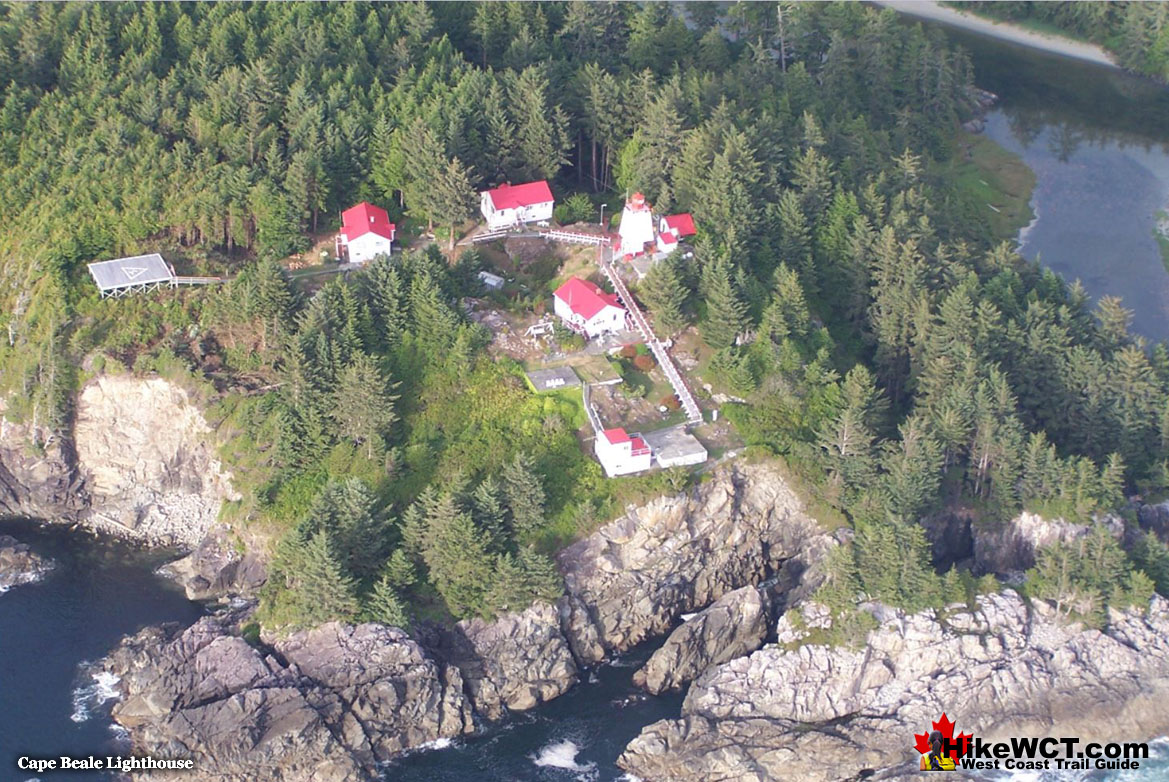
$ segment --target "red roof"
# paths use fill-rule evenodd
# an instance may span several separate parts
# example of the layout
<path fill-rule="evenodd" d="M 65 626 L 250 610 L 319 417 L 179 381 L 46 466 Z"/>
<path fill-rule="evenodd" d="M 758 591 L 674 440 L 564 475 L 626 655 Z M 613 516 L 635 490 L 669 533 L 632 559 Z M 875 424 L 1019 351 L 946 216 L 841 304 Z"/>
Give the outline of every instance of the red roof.
<path fill-rule="evenodd" d="M 387 239 L 393 240 L 397 226 L 390 222 L 387 212 L 383 209 L 367 202 L 362 202 L 342 212 L 342 232 L 346 235 L 346 240 L 350 242 L 363 235 L 370 232 Z"/>
<path fill-rule="evenodd" d="M 603 437 L 612 445 L 617 445 L 626 443 L 630 444 L 632 455 L 643 455 L 650 452 L 650 448 L 640 436 L 631 436 L 622 428 L 607 429 L 603 431 Z"/>
<path fill-rule="evenodd" d="M 631 439 L 623 428 L 605 429 L 603 433 L 607 441 L 611 444 L 619 444 L 627 442 L 630 442 Z"/>
<path fill-rule="evenodd" d="M 678 240 L 673 233 L 665 232 L 667 233 L 660 233 L 659 238 L 663 243 L 670 244 L 675 244 Z"/>
<path fill-rule="evenodd" d="M 669 229 L 676 231 L 679 237 L 684 237 L 696 234 L 696 228 L 691 214 L 687 213 L 665 216 L 664 221 Z"/>
<path fill-rule="evenodd" d="M 495 209 L 502 210 L 550 202 L 554 200 L 547 181 L 541 180 L 517 185 L 504 184 L 494 189 L 486 191 Z"/>
<path fill-rule="evenodd" d="M 554 296 L 565 302 L 573 313 L 589 320 L 608 306 L 621 307 L 615 295 L 606 293 L 593 283 L 573 276 L 555 291 Z"/>

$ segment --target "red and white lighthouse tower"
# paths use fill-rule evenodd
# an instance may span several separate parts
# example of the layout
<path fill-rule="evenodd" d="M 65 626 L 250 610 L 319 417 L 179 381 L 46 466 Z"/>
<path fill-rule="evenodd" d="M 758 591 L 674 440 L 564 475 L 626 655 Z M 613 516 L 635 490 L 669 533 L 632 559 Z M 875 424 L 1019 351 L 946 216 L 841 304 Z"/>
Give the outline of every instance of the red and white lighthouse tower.
<path fill-rule="evenodd" d="M 643 254 L 646 250 L 646 245 L 655 241 L 654 222 L 651 209 L 642 193 L 636 192 L 626 200 L 619 227 L 620 246 L 618 251 L 626 259 Z"/>

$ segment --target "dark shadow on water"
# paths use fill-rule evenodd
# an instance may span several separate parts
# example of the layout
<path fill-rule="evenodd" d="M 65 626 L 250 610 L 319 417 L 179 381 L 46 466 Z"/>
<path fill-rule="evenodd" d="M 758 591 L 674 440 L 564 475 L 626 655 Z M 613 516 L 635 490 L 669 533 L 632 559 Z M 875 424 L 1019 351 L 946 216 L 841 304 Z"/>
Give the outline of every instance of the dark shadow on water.
<path fill-rule="evenodd" d="M 24 782 L 35 775 L 16 770 L 16 757 L 27 754 L 40 757 L 104 755 L 117 752 L 118 746 L 108 720 L 108 708 L 73 703 L 76 689 L 94 683 L 78 666 L 101 658 L 124 636 L 151 624 L 166 622 L 193 623 L 203 611 L 200 605 L 190 602 L 176 585 L 152 572 L 168 557 L 109 540 L 93 539 L 80 532 L 18 520 L 0 521 L 0 534 L 8 534 L 30 545 L 38 553 L 55 559 L 58 567 L 40 583 L 15 587 L 0 596 L 0 779 Z M 108 775 L 92 772 L 57 772 L 40 776 L 45 780 L 104 780 Z M 90 717 L 80 722 L 71 718 L 79 704 Z"/>

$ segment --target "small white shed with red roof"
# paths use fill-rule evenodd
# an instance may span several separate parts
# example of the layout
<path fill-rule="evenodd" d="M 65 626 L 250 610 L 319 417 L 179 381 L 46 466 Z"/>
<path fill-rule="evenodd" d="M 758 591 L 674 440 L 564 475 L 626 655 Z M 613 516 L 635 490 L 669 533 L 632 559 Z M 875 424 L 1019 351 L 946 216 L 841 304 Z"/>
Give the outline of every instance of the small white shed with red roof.
<path fill-rule="evenodd" d="M 568 328 L 583 334 L 590 338 L 606 333 L 616 332 L 625 328 L 627 311 L 618 301 L 616 295 L 607 293 L 591 282 L 572 276 L 554 292 L 554 311 L 564 322 Z"/>
<path fill-rule="evenodd" d="M 494 230 L 521 225 L 525 223 L 547 221 L 552 219 L 554 207 L 554 200 L 547 181 L 542 180 L 515 185 L 505 184 L 491 190 L 481 192 L 481 211 L 490 229 Z"/>
<path fill-rule="evenodd" d="M 692 216 L 689 212 L 660 217 L 657 244 L 659 252 L 666 253 L 672 252 L 678 248 L 680 239 L 693 235 L 697 232 Z"/>
<path fill-rule="evenodd" d="M 650 469 L 652 462 L 652 449 L 639 434 L 630 435 L 622 427 L 598 431 L 594 444 L 594 451 L 606 473 L 610 477 L 634 473 Z"/>
<path fill-rule="evenodd" d="M 396 227 L 389 219 L 387 212 L 383 209 L 367 202 L 362 202 L 342 212 L 342 227 L 337 239 L 337 254 L 339 258 L 347 258 L 349 263 L 363 264 L 379 255 L 390 255 L 392 242 L 396 233 Z"/>

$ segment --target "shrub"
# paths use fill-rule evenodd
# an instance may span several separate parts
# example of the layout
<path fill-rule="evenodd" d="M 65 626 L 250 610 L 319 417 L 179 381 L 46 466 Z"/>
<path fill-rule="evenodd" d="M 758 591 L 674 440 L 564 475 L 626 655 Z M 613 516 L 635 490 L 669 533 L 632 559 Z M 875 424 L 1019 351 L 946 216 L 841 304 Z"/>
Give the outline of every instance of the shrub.
<path fill-rule="evenodd" d="M 632 362 L 635 368 L 643 372 L 647 372 L 655 367 L 655 362 L 652 356 L 640 354 L 634 357 Z"/>
<path fill-rule="evenodd" d="M 666 395 L 661 400 L 660 404 L 672 411 L 676 411 L 680 409 L 681 405 L 676 395 Z"/>
<path fill-rule="evenodd" d="M 622 358 L 631 359 L 637 355 L 637 349 L 635 345 L 629 344 L 622 347 L 619 354 Z"/>

